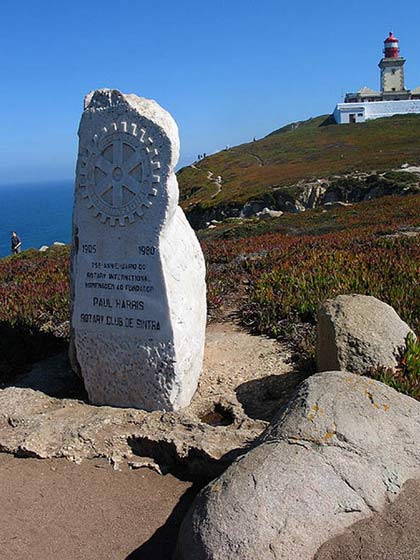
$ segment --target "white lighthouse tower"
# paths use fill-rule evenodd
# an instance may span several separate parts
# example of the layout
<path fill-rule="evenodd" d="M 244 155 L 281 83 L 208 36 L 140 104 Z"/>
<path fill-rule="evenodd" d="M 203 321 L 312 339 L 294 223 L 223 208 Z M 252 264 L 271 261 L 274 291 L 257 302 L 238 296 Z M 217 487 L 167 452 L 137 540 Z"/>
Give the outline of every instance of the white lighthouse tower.
<path fill-rule="evenodd" d="M 404 67 L 406 60 L 400 56 L 399 40 L 390 32 L 384 43 L 383 56 L 379 63 L 380 73 L 380 91 L 376 91 L 367 87 L 363 87 L 354 93 L 347 93 L 344 102 L 337 105 L 334 112 L 335 121 L 339 124 L 349 124 L 363 122 L 367 120 L 400 114 L 413 113 L 420 113 L 420 87 L 413 90 L 407 90 L 405 86 Z"/>

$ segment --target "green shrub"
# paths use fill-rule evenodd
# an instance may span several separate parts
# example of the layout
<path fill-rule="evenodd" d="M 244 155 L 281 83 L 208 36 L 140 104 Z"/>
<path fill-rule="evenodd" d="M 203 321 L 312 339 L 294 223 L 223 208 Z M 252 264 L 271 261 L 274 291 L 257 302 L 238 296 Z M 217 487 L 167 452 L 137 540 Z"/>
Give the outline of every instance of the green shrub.
<path fill-rule="evenodd" d="M 395 371 L 384 368 L 379 368 L 369 373 L 369 376 L 388 385 L 402 393 L 410 396 L 420 401 L 420 341 L 410 334 L 407 339 L 407 344 L 405 352 L 401 359 L 399 368 Z"/>

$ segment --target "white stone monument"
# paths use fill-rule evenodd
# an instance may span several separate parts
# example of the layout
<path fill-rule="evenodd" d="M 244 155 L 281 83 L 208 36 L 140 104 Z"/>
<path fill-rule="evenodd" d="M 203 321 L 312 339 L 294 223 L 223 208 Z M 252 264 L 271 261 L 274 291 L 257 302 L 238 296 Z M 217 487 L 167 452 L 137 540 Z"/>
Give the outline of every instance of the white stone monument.
<path fill-rule="evenodd" d="M 196 389 L 203 362 L 206 314 L 205 266 L 201 248 L 178 203 L 178 187 L 174 169 L 179 157 L 179 136 L 175 120 L 155 102 L 115 90 L 101 89 L 87 95 L 79 130 L 79 148 L 73 218 L 72 281 L 72 362 L 82 375 L 90 400 L 95 404 L 142 408 L 146 410 L 175 410 L 188 405 Z"/>

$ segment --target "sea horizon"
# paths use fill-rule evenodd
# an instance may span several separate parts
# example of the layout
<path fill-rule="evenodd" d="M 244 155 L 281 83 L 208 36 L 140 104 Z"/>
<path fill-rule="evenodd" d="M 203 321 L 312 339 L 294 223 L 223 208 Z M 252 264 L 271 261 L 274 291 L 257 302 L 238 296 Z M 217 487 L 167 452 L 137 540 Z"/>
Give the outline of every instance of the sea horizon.
<path fill-rule="evenodd" d="M 22 242 L 22 250 L 33 248 L 38 249 L 45 244 L 49 246 L 55 242 L 69 243 L 71 239 L 71 225 L 74 187 L 74 180 L 68 179 L 31 182 L 5 183 L 0 185 L 0 258 L 11 254 L 10 239 L 12 231 L 16 231 Z"/>

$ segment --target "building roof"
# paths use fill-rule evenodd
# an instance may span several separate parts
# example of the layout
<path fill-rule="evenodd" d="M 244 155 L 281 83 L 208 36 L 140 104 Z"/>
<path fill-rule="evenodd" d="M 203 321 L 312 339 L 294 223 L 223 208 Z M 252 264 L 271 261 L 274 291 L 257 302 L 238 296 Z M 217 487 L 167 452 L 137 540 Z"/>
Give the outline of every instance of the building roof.
<path fill-rule="evenodd" d="M 389 36 L 387 38 L 384 42 L 386 43 L 393 42 L 399 42 L 399 40 L 394 36 L 392 30 L 390 33 L 389 31 Z"/>
<path fill-rule="evenodd" d="M 380 95 L 380 92 L 374 90 L 366 86 L 363 87 L 357 91 L 358 94 L 363 95 Z"/>

